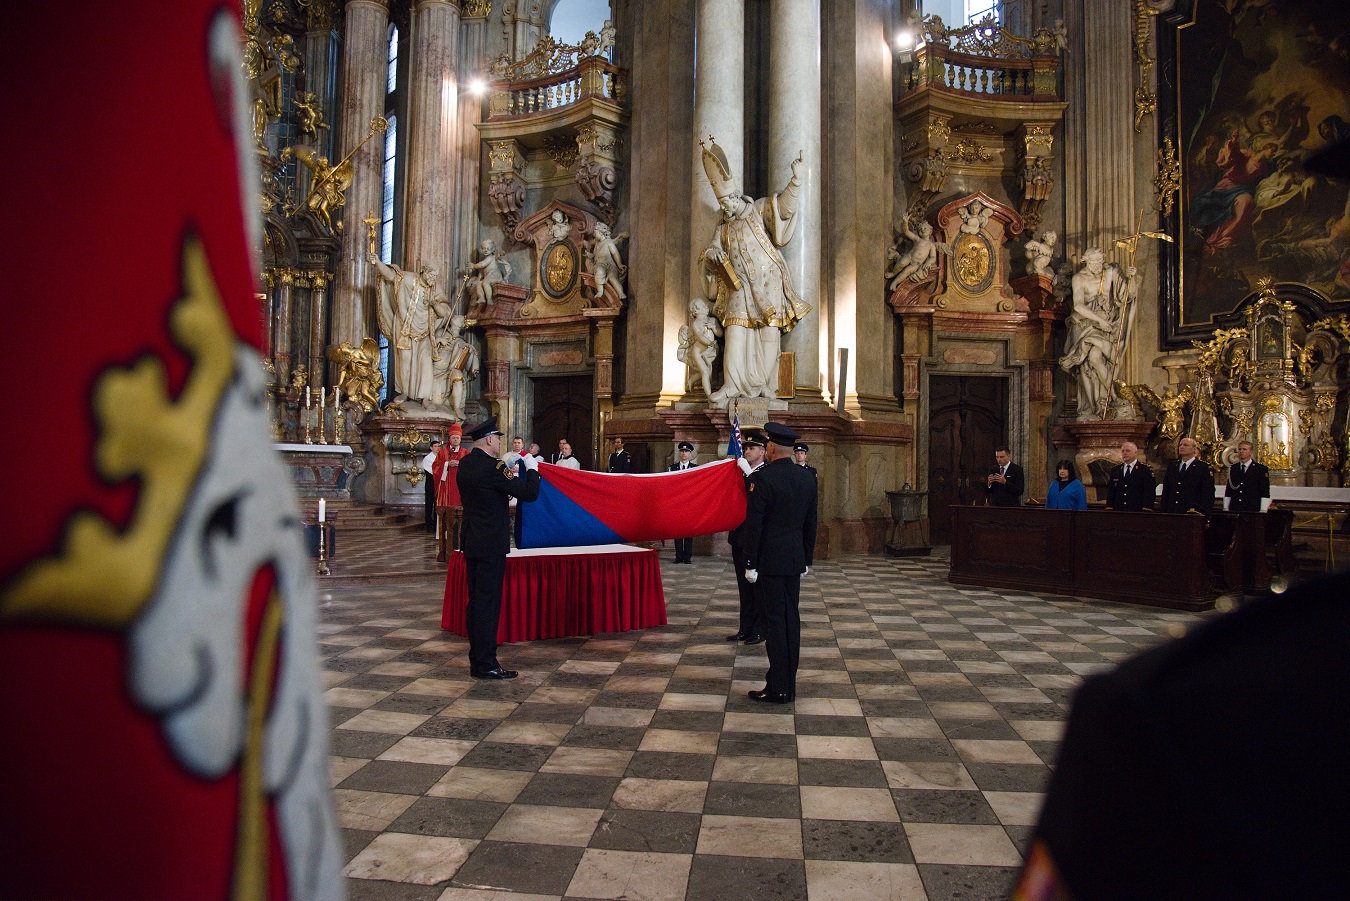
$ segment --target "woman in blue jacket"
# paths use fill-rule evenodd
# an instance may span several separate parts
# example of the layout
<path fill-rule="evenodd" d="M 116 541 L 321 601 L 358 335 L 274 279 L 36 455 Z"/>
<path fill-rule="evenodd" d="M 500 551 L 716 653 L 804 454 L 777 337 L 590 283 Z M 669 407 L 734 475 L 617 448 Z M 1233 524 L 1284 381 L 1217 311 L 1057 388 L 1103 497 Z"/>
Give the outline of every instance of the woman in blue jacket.
<path fill-rule="evenodd" d="M 1084 486 L 1076 476 L 1074 464 L 1068 460 L 1060 460 L 1057 465 L 1057 480 L 1051 482 L 1045 505 L 1047 509 L 1086 510 L 1087 504 Z"/>

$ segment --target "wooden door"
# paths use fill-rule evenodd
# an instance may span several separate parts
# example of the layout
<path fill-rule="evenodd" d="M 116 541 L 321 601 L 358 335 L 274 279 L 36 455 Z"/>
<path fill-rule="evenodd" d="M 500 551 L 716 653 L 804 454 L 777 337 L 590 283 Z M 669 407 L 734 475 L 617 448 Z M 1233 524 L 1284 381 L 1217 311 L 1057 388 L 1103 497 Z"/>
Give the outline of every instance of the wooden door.
<path fill-rule="evenodd" d="M 551 460 L 558 451 L 558 441 L 565 437 L 571 442 L 573 454 L 586 470 L 595 470 L 592 447 L 593 392 L 593 376 L 588 375 L 539 377 L 533 378 L 534 400 L 531 434 L 526 440 L 540 444 L 542 459 Z"/>
<path fill-rule="evenodd" d="M 1007 378 L 987 376 L 933 376 L 929 382 L 929 414 L 928 501 L 931 541 L 935 544 L 950 544 L 951 515 L 951 504 L 983 504 L 987 473 L 996 465 L 994 454 L 996 447 L 1006 440 Z"/>

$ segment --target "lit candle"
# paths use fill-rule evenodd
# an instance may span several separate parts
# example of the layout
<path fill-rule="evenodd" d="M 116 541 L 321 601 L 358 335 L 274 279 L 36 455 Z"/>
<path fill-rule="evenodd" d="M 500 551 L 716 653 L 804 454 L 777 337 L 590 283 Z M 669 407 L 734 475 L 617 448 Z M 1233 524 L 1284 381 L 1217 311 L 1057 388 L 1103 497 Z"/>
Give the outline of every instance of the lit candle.
<path fill-rule="evenodd" d="M 311 393 L 312 389 L 311 386 L 306 386 L 306 410 L 310 409 L 312 405 L 312 397 Z"/>
<path fill-rule="evenodd" d="M 326 500 L 322 498 L 319 499 L 318 514 L 318 521 L 323 524 L 326 520 Z"/>

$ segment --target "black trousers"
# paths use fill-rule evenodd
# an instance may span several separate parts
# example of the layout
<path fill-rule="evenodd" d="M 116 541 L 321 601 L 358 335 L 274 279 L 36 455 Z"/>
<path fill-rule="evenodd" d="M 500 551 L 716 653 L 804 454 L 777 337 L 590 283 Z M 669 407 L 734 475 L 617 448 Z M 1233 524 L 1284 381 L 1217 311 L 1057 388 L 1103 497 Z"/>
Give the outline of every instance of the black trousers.
<path fill-rule="evenodd" d="M 427 532 L 435 533 L 436 513 L 436 501 L 435 482 L 431 475 L 424 472 L 423 476 L 425 507 L 425 528 Z"/>
<path fill-rule="evenodd" d="M 494 669 L 499 666 L 496 655 L 497 637 L 506 560 L 504 556 L 466 557 L 466 564 L 469 600 L 466 611 L 466 623 L 470 644 L 469 657 L 471 672 L 476 673 Z"/>
<path fill-rule="evenodd" d="M 674 540 L 676 562 L 687 561 L 692 561 L 692 538 L 681 538 Z"/>
<path fill-rule="evenodd" d="M 791 698 L 795 697 L 795 682 L 800 653 L 800 619 L 799 610 L 800 574 L 785 576 L 766 575 L 761 573 L 754 586 L 756 598 L 763 612 L 769 668 L 766 677 L 766 691 L 775 694 L 784 694 Z"/>
<path fill-rule="evenodd" d="M 746 564 L 745 550 L 733 546 L 732 554 L 739 597 L 739 632 L 744 635 L 763 634 L 763 617 L 756 600 L 754 586 L 745 578 Z"/>

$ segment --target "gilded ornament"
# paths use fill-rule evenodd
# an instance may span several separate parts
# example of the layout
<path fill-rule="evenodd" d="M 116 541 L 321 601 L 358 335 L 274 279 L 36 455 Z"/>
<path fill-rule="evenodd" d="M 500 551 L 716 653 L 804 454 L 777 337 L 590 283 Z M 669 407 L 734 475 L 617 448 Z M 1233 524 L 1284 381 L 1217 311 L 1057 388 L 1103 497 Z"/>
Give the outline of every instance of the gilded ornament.
<path fill-rule="evenodd" d="M 991 273 L 991 256 L 988 242 L 982 235 L 963 233 L 958 237 L 953 250 L 954 268 L 959 282 L 969 290 L 980 290 Z"/>
<path fill-rule="evenodd" d="M 568 294 L 576 278 L 578 269 L 575 250 L 569 242 L 559 241 L 549 245 L 544 254 L 544 283 L 547 293 L 554 298 L 560 298 Z"/>
<path fill-rule="evenodd" d="M 1181 187 L 1181 167 L 1172 138 L 1167 136 L 1157 154 L 1157 169 L 1154 180 L 1155 202 L 1164 217 L 1170 216 L 1174 206 L 1175 198 Z"/>
<path fill-rule="evenodd" d="M 948 148 L 948 158 L 967 163 L 980 162 L 992 162 L 995 158 L 983 147 L 971 140 L 963 138 L 952 147 Z"/>

